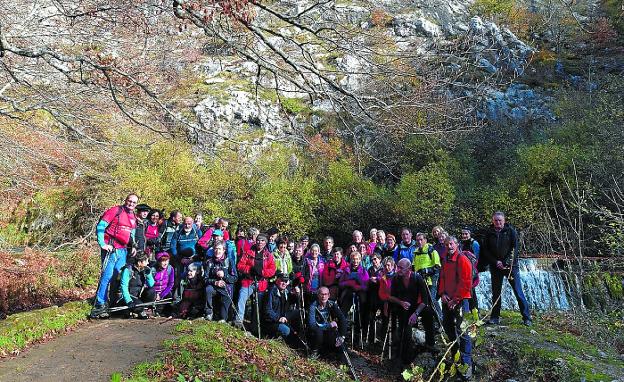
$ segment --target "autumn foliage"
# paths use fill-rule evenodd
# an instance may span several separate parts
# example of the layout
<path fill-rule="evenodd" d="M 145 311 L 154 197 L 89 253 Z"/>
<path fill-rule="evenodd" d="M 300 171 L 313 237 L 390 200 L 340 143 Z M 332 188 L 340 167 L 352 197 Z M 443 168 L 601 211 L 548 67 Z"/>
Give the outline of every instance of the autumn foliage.
<path fill-rule="evenodd" d="M 0 252 L 0 315 L 6 315 L 15 312 L 48 306 L 74 300 L 88 298 L 93 292 L 93 288 L 98 276 L 97 270 L 99 265 L 93 251 L 89 248 L 85 247 L 72 252 L 52 254 L 27 249 L 23 254 L 18 255 L 4 252 Z"/>

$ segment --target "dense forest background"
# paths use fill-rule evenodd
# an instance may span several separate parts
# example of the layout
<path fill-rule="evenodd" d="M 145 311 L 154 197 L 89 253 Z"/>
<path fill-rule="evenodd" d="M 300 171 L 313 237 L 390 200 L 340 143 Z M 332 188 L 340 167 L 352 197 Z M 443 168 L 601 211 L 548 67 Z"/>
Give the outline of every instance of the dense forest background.
<path fill-rule="evenodd" d="M 152 2 L 124 3 L 109 9 L 94 1 L 72 6 L 59 1 L 53 11 L 27 8 L 11 14 L 4 8 L 2 31 L 2 80 L 0 116 L 3 197 L 0 203 L 0 247 L 36 246 L 53 247 L 92 240 L 95 221 L 106 207 L 119 203 L 129 191 L 138 192 L 141 202 L 158 208 L 230 218 L 234 226 L 276 227 L 292 236 L 332 234 L 345 241 L 354 229 L 411 227 L 428 232 L 438 223 L 454 233 L 462 226 L 486 227 L 494 210 L 502 210 L 523 235 L 524 250 L 531 253 L 565 253 L 588 256 L 621 256 L 624 242 L 624 155 L 624 89 L 623 12 L 618 1 L 562 3 L 476 0 L 463 3 L 465 21 L 474 16 L 508 29 L 531 49 L 520 67 L 482 64 L 488 49 L 473 54 L 478 42 L 471 33 L 425 33 L 420 43 L 428 53 L 420 56 L 397 42 L 389 43 L 387 31 L 398 26 L 397 5 L 390 2 L 339 3 L 347 9 L 358 9 L 358 18 L 345 29 L 334 19 L 332 33 L 323 34 L 323 20 L 304 13 L 278 18 L 281 2 L 172 2 Z M 236 91 L 254 95 L 258 109 L 274 110 L 287 127 L 285 134 L 268 134 L 253 117 L 229 121 L 247 130 L 225 131 L 218 121 L 209 126 L 202 122 L 201 106 L 206 98 L 221 100 Z M 223 70 L 214 81 L 204 63 L 217 57 L 238 68 L 254 62 L 251 72 Z M 366 74 L 345 64 L 344 56 L 357 56 L 360 47 L 368 47 Z M 325 63 L 313 68 L 283 40 L 301 47 L 315 45 L 314 58 Z M 364 76 L 355 87 L 344 80 Z M 287 36 L 287 28 L 296 28 L 301 34 Z M 51 29 L 74 32 L 61 37 Z M 269 37 L 282 39 L 282 45 L 276 44 Z"/>

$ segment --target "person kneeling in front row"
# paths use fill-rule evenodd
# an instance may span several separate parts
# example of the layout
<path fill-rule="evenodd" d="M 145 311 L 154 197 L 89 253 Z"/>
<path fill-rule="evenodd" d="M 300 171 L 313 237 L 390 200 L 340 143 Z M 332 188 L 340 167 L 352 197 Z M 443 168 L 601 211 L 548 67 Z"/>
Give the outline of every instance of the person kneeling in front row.
<path fill-rule="evenodd" d="M 334 351 L 342 345 L 347 332 L 347 321 L 342 311 L 337 303 L 329 300 L 330 293 L 328 287 L 320 287 L 317 292 L 317 299 L 310 305 L 308 315 L 308 327 L 313 359 L 318 356 L 320 351 L 324 354 L 332 349 Z"/>
<path fill-rule="evenodd" d="M 137 304 L 152 302 L 156 300 L 156 294 L 153 287 L 155 283 L 151 269 L 148 265 L 148 256 L 144 253 L 140 253 L 136 255 L 134 264 L 127 264 L 122 268 L 120 286 L 120 291 L 124 302 L 129 308 L 129 312 L 138 314 L 139 318 L 144 319 L 148 318 L 143 307 L 136 307 Z"/>

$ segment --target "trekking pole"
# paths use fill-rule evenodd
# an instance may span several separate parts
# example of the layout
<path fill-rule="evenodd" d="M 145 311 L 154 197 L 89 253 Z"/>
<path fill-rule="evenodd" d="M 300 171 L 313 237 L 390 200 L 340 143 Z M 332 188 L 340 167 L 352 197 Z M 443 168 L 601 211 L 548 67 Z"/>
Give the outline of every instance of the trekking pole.
<path fill-rule="evenodd" d="M 303 292 L 301 288 L 300 291 L 299 296 L 301 299 L 299 306 L 299 312 L 301 323 L 302 334 L 303 334 L 305 338 L 305 318 L 304 307 Z M 309 348 L 307 344 L 307 343 L 297 336 L 298 339 L 304 344 L 306 351 L 306 356 L 310 355 L 309 354 Z"/>
<path fill-rule="evenodd" d="M 390 312 L 388 316 L 388 321 L 386 330 L 386 334 L 385 334 L 383 343 L 382 348 L 381 357 L 381 361 L 383 361 L 383 358 L 387 342 L 389 337 L 391 337 L 391 314 Z M 391 357 L 391 347 L 390 345 L 388 358 L 390 361 Z M 390 344 L 391 342 L 391 338 L 390 339 Z"/>
<path fill-rule="evenodd" d="M 169 298 L 165 299 L 153 302 L 140 303 L 135 305 L 134 308 L 147 307 L 159 305 L 162 305 L 168 303 L 172 300 L 172 298 Z M 108 312 L 115 312 L 122 311 L 131 308 L 127 306 L 121 306 L 119 307 L 113 307 L 108 309 Z"/>
<path fill-rule="evenodd" d="M 392 339 L 393 335 L 392 324 L 393 321 L 392 320 L 393 317 L 391 312 L 389 312 L 389 319 L 388 324 L 390 327 L 388 334 L 389 343 L 388 352 L 388 359 L 391 360 L 392 358 L 392 344 L 393 346 Z"/>
<path fill-rule="evenodd" d="M 355 339 L 355 310 L 354 295 L 352 295 L 352 305 L 350 311 L 350 320 L 352 325 L 351 330 L 351 336 L 352 338 L 351 345 L 354 349 L 355 345 L 354 343 Z"/>
<path fill-rule="evenodd" d="M 355 371 L 355 369 L 348 354 L 348 352 L 343 339 L 342 343 L 340 346 L 341 348 L 346 361 L 354 380 L 357 382 L 359 382 L 359 380 Z M 337 331 L 337 327 L 335 329 L 338 335 L 339 334 Z"/>
<path fill-rule="evenodd" d="M 258 283 L 257 278 L 254 277 L 254 292 L 255 308 L 256 312 L 257 328 L 257 333 L 259 340 L 261 337 L 260 319 L 259 302 Z"/>
<path fill-rule="evenodd" d="M 431 293 L 428 287 L 424 288 L 426 289 L 428 294 L 429 300 L 431 303 L 431 308 L 433 311 L 433 315 L 436 317 L 441 329 L 442 333 L 441 337 L 444 345 L 446 346 L 448 345 L 448 341 L 447 340 L 448 336 L 445 330 L 442 322 L 440 318 L 432 305 L 436 302 L 433 301 Z"/>
<path fill-rule="evenodd" d="M 232 296 L 229 291 L 227 287 L 227 286 L 223 289 L 225 289 L 227 296 L 230 300 L 230 305 L 232 308 L 237 318 L 238 316 L 238 310 L 233 301 Z M 246 334 L 249 333 L 246 329 L 244 325 L 242 325 L 243 332 Z"/>
<path fill-rule="evenodd" d="M 361 318 L 362 314 L 360 303 L 360 299 L 358 294 L 354 294 L 356 303 L 357 303 L 357 316 L 359 329 L 360 345 L 361 350 L 364 350 L 363 335 L 363 330 Z"/>

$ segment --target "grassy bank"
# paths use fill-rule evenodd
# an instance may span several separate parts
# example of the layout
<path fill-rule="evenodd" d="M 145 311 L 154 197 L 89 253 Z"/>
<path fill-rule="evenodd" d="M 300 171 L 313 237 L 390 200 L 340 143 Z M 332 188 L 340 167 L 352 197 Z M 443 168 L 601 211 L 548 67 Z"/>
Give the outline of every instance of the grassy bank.
<path fill-rule="evenodd" d="M 215 380 L 230 381 L 285 381 L 294 380 L 335 381 L 350 380 L 346 372 L 328 364 L 303 358 L 280 341 L 272 340 L 261 340 L 247 336 L 241 331 L 233 328 L 229 325 L 211 322 L 195 321 L 180 323 L 176 329 L 180 334 L 175 340 L 165 341 L 165 350 L 157 361 L 144 363 L 137 365 L 131 376 L 124 380 L 119 373 L 112 376 L 111 380 L 140 381 L 211 381 Z"/>
<path fill-rule="evenodd" d="M 54 306 L 42 309 L 10 315 L 4 320 L 0 321 L 0 356 L 3 357 L 13 354 L 17 354 L 30 344 L 42 340 L 52 337 L 61 332 L 76 325 L 85 319 L 90 310 L 90 306 L 87 302 L 81 301 L 67 303 L 61 306 Z"/>
<path fill-rule="evenodd" d="M 575 314 L 547 313 L 537 315 L 533 328 L 525 327 L 518 312 L 503 312 L 503 325 L 496 327 L 485 326 L 480 329 L 479 340 L 480 344 L 475 351 L 477 363 L 481 366 L 480 379 L 504 380 L 508 378 L 532 381 L 613 381 L 624 376 L 624 360 L 622 356 L 622 343 L 624 336 L 623 311 L 616 311 L 609 314 L 601 314 L 593 312 L 584 312 Z"/>

